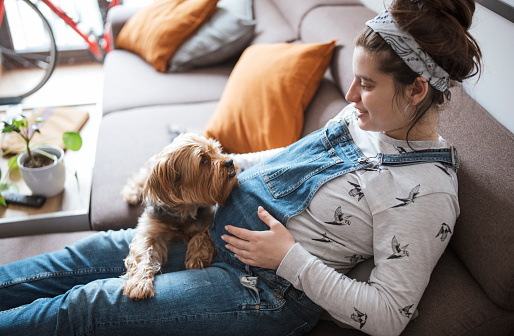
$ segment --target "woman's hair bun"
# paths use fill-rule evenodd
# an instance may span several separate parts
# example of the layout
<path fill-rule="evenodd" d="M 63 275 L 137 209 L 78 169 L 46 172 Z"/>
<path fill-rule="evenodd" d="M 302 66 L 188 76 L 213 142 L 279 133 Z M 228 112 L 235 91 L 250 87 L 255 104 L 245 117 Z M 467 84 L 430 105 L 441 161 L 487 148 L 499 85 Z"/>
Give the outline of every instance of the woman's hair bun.
<path fill-rule="evenodd" d="M 424 50 L 444 69 L 450 74 L 451 79 L 459 81 L 472 76 L 480 71 L 481 51 L 476 41 L 468 31 L 472 24 L 472 20 L 475 9 L 475 0 L 393 0 L 388 10 L 391 14 L 401 29 L 411 34 Z"/>
<path fill-rule="evenodd" d="M 458 21 L 465 30 L 467 30 L 471 27 L 472 21 L 472 17 L 475 10 L 475 1 L 473 0 L 423 0 L 425 1 L 420 0 L 416 1 L 409 1 L 409 2 L 417 4 L 422 8 L 424 6 L 426 7 L 426 11 L 432 11 L 437 14 L 438 13 L 444 13 L 457 19 Z"/>

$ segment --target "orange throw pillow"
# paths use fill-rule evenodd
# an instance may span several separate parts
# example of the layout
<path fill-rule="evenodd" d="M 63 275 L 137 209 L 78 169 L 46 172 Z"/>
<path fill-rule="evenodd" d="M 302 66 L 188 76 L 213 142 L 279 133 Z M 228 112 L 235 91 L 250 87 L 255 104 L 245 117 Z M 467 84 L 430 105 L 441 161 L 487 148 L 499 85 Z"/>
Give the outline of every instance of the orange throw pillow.
<path fill-rule="evenodd" d="M 139 55 L 154 67 L 158 72 L 165 72 L 172 57 L 178 48 L 216 11 L 218 0 L 157 0 L 130 18 L 123 27 L 118 36 L 116 42 L 117 47 L 131 51 Z"/>
<path fill-rule="evenodd" d="M 248 47 L 242 55 L 231 73 L 215 113 L 206 126 L 206 136 L 217 139 L 228 153 L 240 153 L 255 152 L 289 145 L 300 138 L 304 120 L 304 112 L 318 88 L 332 57 L 335 41 L 322 44 L 291 44 L 287 43 L 267 44 L 259 44 Z"/>

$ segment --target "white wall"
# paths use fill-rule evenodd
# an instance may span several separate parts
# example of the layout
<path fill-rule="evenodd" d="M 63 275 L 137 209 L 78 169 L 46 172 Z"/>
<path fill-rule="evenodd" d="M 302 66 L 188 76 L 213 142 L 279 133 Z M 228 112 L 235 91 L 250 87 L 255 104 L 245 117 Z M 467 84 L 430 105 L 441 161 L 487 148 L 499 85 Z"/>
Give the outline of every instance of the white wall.
<path fill-rule="evenodd" d="M 500 122 L 512 132 L 514 132 L 514 24 L 477 3 L 473 24 L 470 31 L 477 41 L 483 53 L 483 71 L 479 80 L 473 78 L 465 82 L 465 90 Z M 389 4 L 391 0 L 360 0 L 364 5 L 377 12 L 384 10 L 384 3 Z"/>

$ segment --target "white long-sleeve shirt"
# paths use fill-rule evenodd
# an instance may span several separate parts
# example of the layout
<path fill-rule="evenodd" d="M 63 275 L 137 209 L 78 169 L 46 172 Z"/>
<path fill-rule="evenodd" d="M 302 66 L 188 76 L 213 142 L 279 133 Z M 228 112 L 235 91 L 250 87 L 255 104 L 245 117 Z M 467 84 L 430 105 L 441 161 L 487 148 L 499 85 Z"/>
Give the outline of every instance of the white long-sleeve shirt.
<path fill-rule="evenodd" d="M 425 163 L 408 166 L 394 167 L 379 166 L 370 170 L 361 170 L 338 177 L 323 185 L 318 191 L 305 211 L 289 220 L 286 225 L 297 242 L 282 261 L 276 273 L 291 282 L 295 288 L 303 291 L 335 319 L 370 334 L 383 335 L 398 335 L 405 328 L 416 308 L 427 285 L 432 271 L 447 245 L 453 231 L 455 222 L 459 214 L 456 172 L 438 163 Z M 411 150 L 406 141 L 396 140 L 382 133 L 362 131 L 353 118 L 348 127 L 355 143 L 367 157 L 375 157 L 377 153 L 394 154 Z M 344 275 L 356 265 L 374 255 L 375 266 L 367 283 L 350 279 Z M 252 165 L 280 151 L 277 149 L 259 153 L 234 155 L 234 159 L 244 168 Z M 449 147 L 441 137 L 438 141 L 409 142 L 417 150 Z M 327 124 L 335 123 L 353 110 L 350 105 Z"/>

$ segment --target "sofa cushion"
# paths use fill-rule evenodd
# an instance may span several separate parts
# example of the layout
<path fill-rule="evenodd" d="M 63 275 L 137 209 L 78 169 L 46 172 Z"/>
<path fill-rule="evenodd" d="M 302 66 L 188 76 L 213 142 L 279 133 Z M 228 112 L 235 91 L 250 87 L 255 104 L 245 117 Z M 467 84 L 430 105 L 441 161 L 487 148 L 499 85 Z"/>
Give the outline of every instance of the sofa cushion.
<path fill-rule="evenodd" d="M 98 143 L 93 171 L 90 217 L 92 230 L 103 230 L 135 227 L 139 216 L 142 212 L 142 207 L 137 207 L 127 205 L 122 198 L 121 191 L 130 175 L 138 171 L 150 157 L 159 152 L 172 141 L 168 128 L 172 126 L 182 129 L 192 129 L 201 132 L 215 109 L 218 101 L 201 103 L 157 106 L 121 111 L 104 115 L 98 134 Z"/>
<path fill-rule="evenodd" d="M 255 35 L 252 44 L 272 43 L 289 42 L 294 41 L 298 39 L 298 35 L 284 19 L 281 12 L 276 7 L 274 4 L 274 0 L 254 0 L 254 13 L 256 20 Z"/>
<path fill-rule="evenodd" d="M 191 70 L 187 72 L 175 73 L 162 73 L 154 71 L 151 66 L 136 54 L 123 50 L 113 50 L 107 56 L 104 63 L 104 78 L 102 108 L 104 114 L 116 111 L 142 107 L 212 101 L 218 101 L 222 94 L 225 85 L 233 67 L 235 61 L 205 68 Z"/>
<path fill-rule="evenodd" d="M 512 153 L 514 146 L 514 135 L 496 120 L 458 85 L 451 88 L 452 100 L 441 110 L 439 132 L 449 143 L 457 148 L 461 164 L 458 174 L 459 188 L 459 200 L 461 212 L 455 227 L 455 231 L 450 243 L 471 273 L 492 300 L 501 307 L 514 310 L 514 231 L 513 227 L 514 209 L 514 175 L 512 171 L 514 160 Z"/>
<path fill-rule="evenodd" d="M 499 307 L 492 303 L 459 259 L 451 248 L 447 248 L 434 269 L 429 283 L 418 306 L 419 315 L 410 321 L 402 333 L 401 336 L 436 335 L 508 335 L 513 326 L 510 321 L 514 321 L 514 312 Z M 341 329 L 335 323 L 327 321 L 320 321 L 308 335 L 365 335 L 361 331 L 353 329 Z M 354 273 L 352 277 L 364 282 L 366 277 L 360 277 Z"/>
<path fill-rule="evenodd" d="M 311 101 L 304 114 L 304 124 L 301 135 L 303 137 L 325 126 L 328 121 L 334 117 L 348 104 L 334 82 L 326 78 L 323 78 L 316 93 Z"/>
<path fill-rule="evenodd" d="M 137 13 L 147 6 L 137 6 L 119 5 L 111 8 L 107 13 L 106 24 L 106 28 L 108 28 L 112 37 L 113 47 L 117 47 L 115 43 L 118 36 L 123 27 L 128 20 Z"/>
<path fill-rule="evenodd" d="M 169 72 L 178 72 L 197 67 L 201 67 L 219 63 L 241 54 L 253 38 L 255 23 L 253 19 L 252 0 L 221 0 L 218 4 L 218 8 L 214 15 L 201 26 L 195 34 L 179 47 L 170 62 L 168 69 Z"/>
<path fill-rule="evenodd" d="M 307 13 L 301 22 L 300 33 L 304 42 L 313 43 L 330 39 L 338 38 L 337 44 L 331 64 L 331 73 L 334 80 L 338 85 L 342 93 L 346 93 L 350 87 L 353 80 L 352 62 L 354 46 L 354 39 L 365 26 L 366 21 L 377 15 L 371 10 L 362 6 L 320 6 Z"/>
<path fill-rule="evenodd" d="M 307 13 L 316 8 L 339 6 L 343 8 L 346 6 L 362 6 L 362 2 L 359 0 L 311 0 L 307 1 L 289 0 L 273 0 L 273 4 L 279 11 L 284 20 L 286 20 L 294 32 L 298 34 L 300 25 Z"/>
<path fill-rule="evenodd" d="M 447 248 L 434 269 L 427 287 L 418 306 L 419 316 L 408 324 L 402 335 L 410 335 L 414 336 L 423 335 L 509 335 L 509 330 L 513 330 L 514 312 L 498 307 L 489 299 L 480 286 L 462 263 L 451 247 Z"/>
<path fill-rule="evenodd" d="M 165 72 L 169 62 L 179 46 L 183 44 L 216 10 L 218 0 L 159 0 L 154 2 L 139 12 L 129 19 L 122 29 L 116 41 L 116 45 L 121 48 L 134 52 L 140 55 L 155 68 L 158 72 Z"/>
<path fill-rule="evenodd" d="M 335 41 L 319 44 L 264 44 L 251 46 L 244 52 L 230 76 L 215 114 L 208 123 L 205 136 L 219 140 L 226 151 L 233 153 L 255 152 L 288 145 L 299 139 L 303 126 L 303 114 L 316 91 L 330 61 Z"/>

